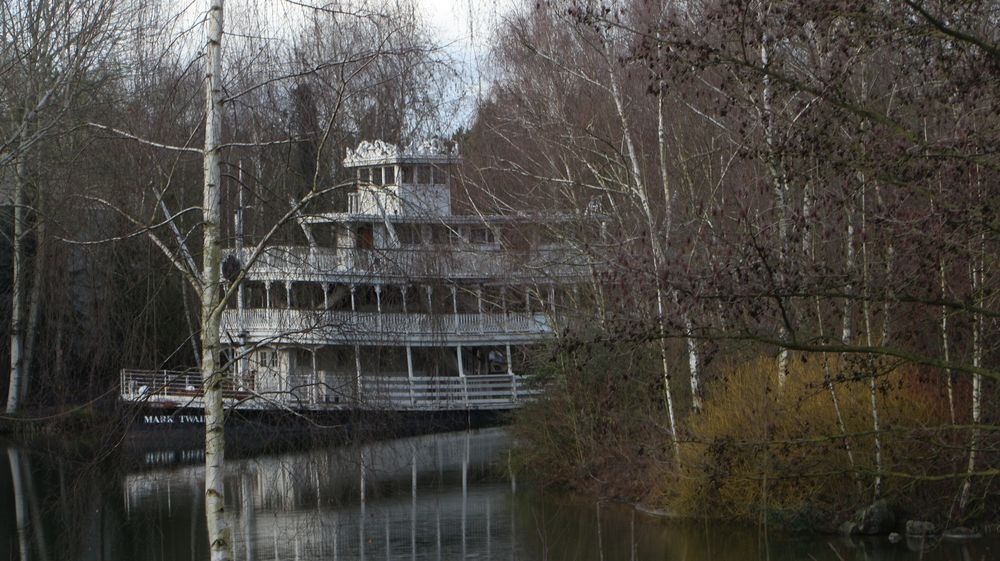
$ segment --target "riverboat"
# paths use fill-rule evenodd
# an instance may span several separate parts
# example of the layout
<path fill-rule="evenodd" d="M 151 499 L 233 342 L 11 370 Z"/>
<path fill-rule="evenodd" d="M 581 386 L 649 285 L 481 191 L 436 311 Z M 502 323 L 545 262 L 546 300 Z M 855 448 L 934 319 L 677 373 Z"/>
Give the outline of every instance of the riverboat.
<path fill-rule="evenodd" d="M 547 241 L 539 225 L 573 218 L 525 213 L 492 214 L 456 210 L 453 193 L 459 192 L 461 159 L 457 147 L 436 139 L 402 148 L 382 141 L 362 142 L 356 150 L 348 150 L 343 164 L 355 181 L 341 211 L 303 213 L 296 219 L 303 243 L 257 247 L 244 240 L 242 206 L 235 214 L 235 242 L 224 252 L 223 275 L 247 268 L 235 298 L 221 316 L 221 330 L 227 374 L 223 399 L 229 409 L 256 416 L 276 412 L 339 417 L 346 413 L 369 412 L 492 414 L 513 409 L 540 391 L 523 369 L 530 348 L 553 335 L 562 304 L 589 269 L 581 259 L 571 259 L 563 244 Z M 141 420 L 148 425 L 201 424 L 201 376 L 195 372 L 122 370 L 121 400 L 144 407 Z"/>

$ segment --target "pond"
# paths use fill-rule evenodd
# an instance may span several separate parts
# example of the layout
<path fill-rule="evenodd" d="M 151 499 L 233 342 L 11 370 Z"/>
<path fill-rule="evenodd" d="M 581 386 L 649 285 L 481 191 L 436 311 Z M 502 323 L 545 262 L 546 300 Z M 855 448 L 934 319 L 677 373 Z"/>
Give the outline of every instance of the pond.
<path fill-rule="evenodd" d="M 348 445 L 315 445 L 296 451 L 257 455 L 227 462 L 227 507 L 237 560 L 594 560 L 771 560 L 975 560 L 996 558 L 1000 544 L 991 538 L 964 545 L 904 543 L 891 546 L 886 539 L 854 540 L 829 536 L 764 535 L 756 529 L 714 523 L 669 521 L 642 514 L 631 507 L 543 491 L 508 474 L 511 441 L 503 429 L 493 428 Z M 0 558 L 47 561 L 56 559 L 169 561 L 208 558 L 203 518 L 201 452 L 197 449 L 148 448 L 128 462 L 118 456 L 94 462 L 71 461 L 64 454 L 29 451 L 12 445 L 0 465 Z"/>

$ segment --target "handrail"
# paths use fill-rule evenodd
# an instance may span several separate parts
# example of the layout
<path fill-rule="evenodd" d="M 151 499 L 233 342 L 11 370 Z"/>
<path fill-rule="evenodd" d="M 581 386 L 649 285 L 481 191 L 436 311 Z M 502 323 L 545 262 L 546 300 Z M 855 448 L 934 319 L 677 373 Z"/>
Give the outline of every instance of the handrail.
<path fill-rule="evenodd" d="M 449 314 L 356 312 L 331 310 L 270 309 L 256 308 L 240 310 L 225 310 L 222 317 L 222 330 L 228 332 L 244 332 L 276 334 L 305 332 L 313 330 L 334 330 L 345 333 L 437 335 L 451 335 L 475 333 L 490 334 L 546 334 L 552 332 L 547 314 L 519 313 Z"/>
<path fill-rule="evenodd" d="M 579 258 L 575 258 L 564 249 L 539 248 L 525 253 L 505 251 L 499 247 L 467 246 L 415 246 L 369 249 L 343 247 L 335 248 L 281 245 L 267 247 L 259 255 L 253 269 L 258 273 L 267 271 L 294 274 L 310 273 L 319 274 L 360 274 L 393 277 L 417 278 L 424 277 L 446 278 L 467 276 L 503 278 L 520 273 L 536 273 L 543 270 L 547 275 L 571 274 L 585 272 L 589 264 Z M 224 250 L 224 256 L 236 255 L 243 264 L 248 261 L 252 252 L 250 248 Z"/>
<path fill-rule="evenodd" d="M 354 387 L 342 392 L 327 385 L 308 385 L 281 392 L 273 392 L 265 396 L 255 393 L 253 379 L 236 381 L 229 377 L 223 380 L 224 401 L 231 407 L 261 409 L 290 407 L 318 410 L 368 409 L 402 410 L 511 409 L 520 405 L 524 399 L 536 396 L 541 392 L 541 388 L 526 386 L 527 377 L 505 374 L 464 376 L 365 376 L 360 395 L 354 394 Z M 204 404 L 200 373 L 160 370 L 154 371 L 129 370 L 121 370 L 121 397 L 123 401 L 197 406 Z"/>

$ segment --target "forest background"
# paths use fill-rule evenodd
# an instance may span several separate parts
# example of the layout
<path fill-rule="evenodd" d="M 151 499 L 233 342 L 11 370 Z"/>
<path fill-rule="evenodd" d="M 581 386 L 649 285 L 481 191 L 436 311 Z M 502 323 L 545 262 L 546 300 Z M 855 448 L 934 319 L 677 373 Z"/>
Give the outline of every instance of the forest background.
<path fill-rule="evenodd" d="M 595 262 L 594 273 L 557 312 L 558 336 L 536 355 L 534 369 L 547 384 L 547 395 L 515 421 L 523 467 L 547 482 L 668 506 L 681 513 L 830 525 L 871 502 L 888 498 L 897 510 L 944 524 L 991 522 L 996 518 L 996 335 L 997 175 L 1000 122 L 1000 4 L 989 1 L 580 1 L 527 2 L 510 12 L 491 34 L 491 83 L 477 98 L 468 126 L 449 134 L 465 153 L 465 195 L 485 212 L 517 212 L 526 208 L 575 213 L 581 219 L 545 233 Z M 175 269 L 185 267 L 184 240 L 200 232 L 202 158 L 192 147 L 203 133 L 202 56 L 183 39 L 190 26 L 153 3 L 75 0 L 67 2 L 8 2 L 0 11 L 0 169 L 5 193 L 2 259 L 3 364 L 11 364 L 7 412 L 114 402 L 119 368 L 191 367 L 199 362 L 197 299 Z M 274 41 L 255 10 L 231 10 L 223 62 L 222 216 L 232 217 L 240 191 L 247 197 L 247 239 L 269 236 L 266 226 L 308 197 L 311 211 L 343 207 L 346 189 L 310 196 L 345 179 L 340 163 L 346 148 L 377 138 L 402 144 L 449 128 L 462 83 L 413 4 L 401 1 L 303 6 L 287 41 Z M 302 241 L 293 220 L 272 236 L 273 242 Z M 225 244 L 234 241 L 233 220 L 221 223 Z"/>

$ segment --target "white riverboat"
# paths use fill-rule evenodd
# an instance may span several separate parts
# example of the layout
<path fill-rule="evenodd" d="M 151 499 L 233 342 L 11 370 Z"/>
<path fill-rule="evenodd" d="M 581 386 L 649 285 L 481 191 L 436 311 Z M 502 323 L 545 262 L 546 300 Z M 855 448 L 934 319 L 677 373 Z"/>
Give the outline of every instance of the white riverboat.
<path fill-rule="evenodd" d="M 551 336 L 569 292 L 590 270 L 581 259 L 572 259 L 562 245 L 545 242 L 538 214 L 518 213 L 495 215 L 457 210 L 452 198 L 460 182 L 458 149 L 434 139 L 402 149 L 380 141 L 361 143 L 357 150 L 349 150 L 343 164 L 357 178 L 345 211 L 305 213 L 297 220 L 305 242 L 293 245 L 269 245 L 250 266 L 235 299 L 223 314 L 221 329 L 228 365 L 225 396 L 229 408 L 260 411 L 329 412 L 388 410 L 405 412 L 500 411 L 512 409 L 539 391 L 523 368 L 527 349 Z M 198 373 L 124 370 L 121 377 L 122 400 L 164 410 L 195 409 L 203 406 Z M 243 268 L 255 251 L 240 235 L 224 257 L 224 271 Z M 152 422 L 175 423 L 178 416 L 148 415 Z M 546 216 L 545 223 L 569 217 Z"/>

